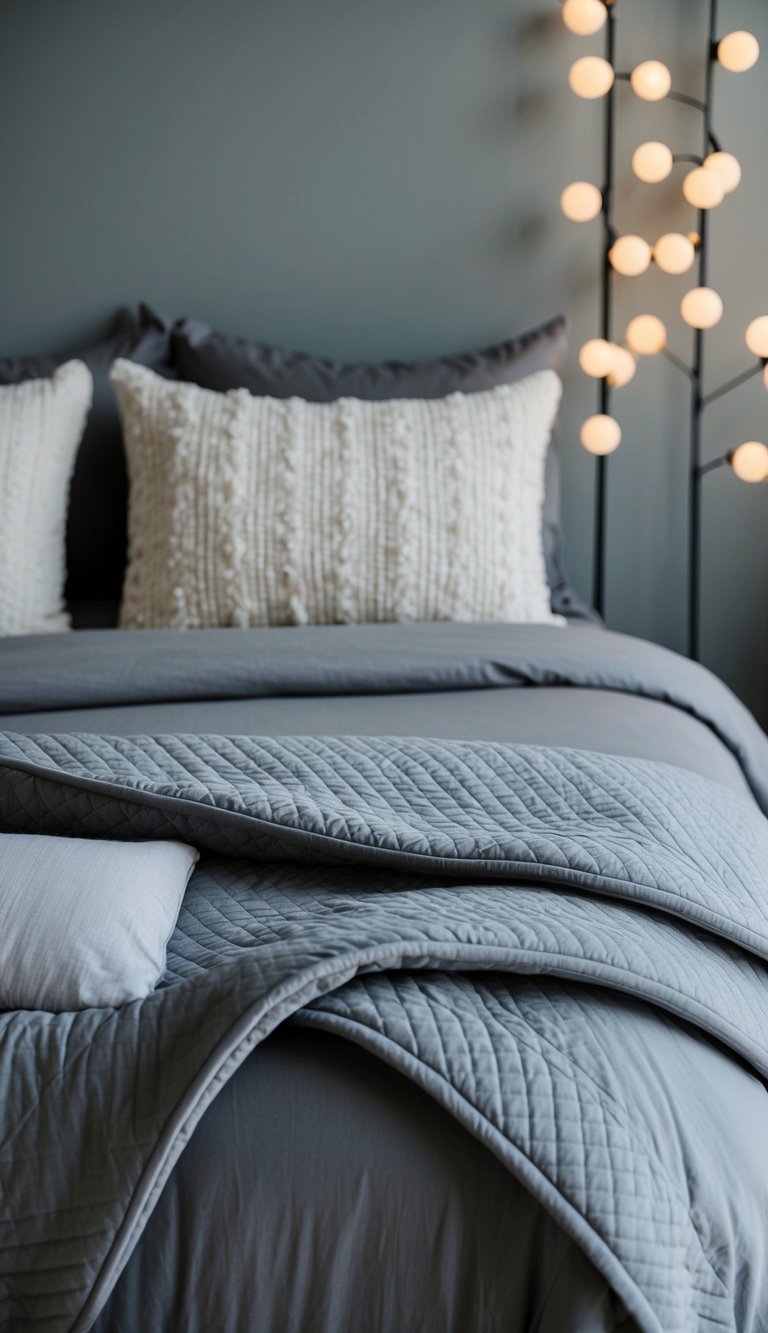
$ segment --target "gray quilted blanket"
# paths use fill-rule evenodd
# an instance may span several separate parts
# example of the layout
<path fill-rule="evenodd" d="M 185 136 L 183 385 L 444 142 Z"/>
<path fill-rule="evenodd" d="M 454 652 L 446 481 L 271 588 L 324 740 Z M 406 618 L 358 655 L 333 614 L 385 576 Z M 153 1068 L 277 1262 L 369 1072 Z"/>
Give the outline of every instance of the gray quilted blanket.
<path fill-rule="evenodd" d="M 249 1052 L 279 1023 L 290 1020 L 343 1033 L 415 1079 L 516 1173 L 587 1251 L 642 1330 L 757 1330 L 768 1326 L 768 1113 L 762 1080 L 768 1076 L 768 823 L 750 799 L 670 766 L 574 751 L 481 743 L 348 739 L 27 737 L 0 736 L 0 829 L 114 838 L 181 837 L 203 850 L 170 946 L 167 976 L 150 998 L 123 1008 L 56 1015 L 20 1011 L 0 1015 L 0 1318 L 7 1329 L 87 1330 L 103 1306 L 179 1154 L 207 1105 Z"/>

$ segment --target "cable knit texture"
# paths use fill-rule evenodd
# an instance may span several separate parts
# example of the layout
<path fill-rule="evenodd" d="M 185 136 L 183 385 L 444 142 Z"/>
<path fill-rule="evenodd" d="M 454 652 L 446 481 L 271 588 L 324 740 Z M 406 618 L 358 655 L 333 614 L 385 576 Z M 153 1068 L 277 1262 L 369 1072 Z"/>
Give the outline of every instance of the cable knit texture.
<path fill-rule="evenodd" d="M 368 402 L 349 398 L 326 404 L 252 396 L 242 389 L 223 394 L 164 379 L 138 364 L 120 360 L 111 370 L 123 418 L 131 484 L 129 561 L 121 617 L 123 628 L 284 625 L 405 620 L 449 620 L 564 623 L 551 613 L 541 536 L 545 457 L 561 387 L 555 372 L 547 370 L 490 391 L 439 399 Z"/>
<path fill-rule="evenodd" d="M 65 526 L 70 480 L 91 401 L 92 377 L 84 362 L 73 360 L 61 365 L 50 378 L 29 380 L 16 385 L 0 387 L 0 635 L 23 635 L 69 629 L 69 617 L 62 608 L 65 573 Z"/>

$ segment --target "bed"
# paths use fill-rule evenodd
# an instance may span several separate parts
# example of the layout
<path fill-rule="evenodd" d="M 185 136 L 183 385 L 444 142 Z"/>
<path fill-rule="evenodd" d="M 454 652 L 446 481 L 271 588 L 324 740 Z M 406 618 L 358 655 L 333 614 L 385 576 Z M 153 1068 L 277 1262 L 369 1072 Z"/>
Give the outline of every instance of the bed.
<path fill-rule="evenodd" d="M 661 649 L 596 628 L 429 624 L 197 632 L 192 638 L 169 631 L 98 631 L 0 642 L 0 809 L 4 827 L 126 838 L 181 827 L 204 850 L 170 949 L 161 1023 L 143 1034 L 169 1078 L 153 1083 L 130 1042 L 88 1030 L 89 1079 L 70 1081 L 53 1100 L 60 1131 L 45 1149 L 57 1166 L 46 1182 L 17 1168 L 16 1188 L 41 1191 L 46 1205 L 10 1232 L 15 1262 L 3 1281 L 3 1311 L 25 1309 L 25 1327 L 118 1330 L 556 1330 L 762 1328 L 768 1305 L 764 1258 L 768 1192 L 764 945 L 768 742 L 736 700 L 707 672 Z M 102 1100 L 103 1061 L 138 1082 L 127 1111 Z M 51 1098 L 40 1095 L 16 1129 L 17 1154 L 31 1125 L 38 1145 L 51 1135 Z M 285 1000 L 286 978 L 312 973 L 310 988 Z M 253 978 L 262 949 L 281 975 Z M 360 955 L 360 929 L 378 956 Z M 331 981 L 316 960 L 335 956 Z M 269 992 L 270 1018 L 253 1014 Z"/>
<path fill-rule="evenodd" d="M 192 877 L 176 903 L 149 986 L 122 999 L 41 1003 L 34 987 L 0 1013 L 0 1327 L 51 1333 L 665 1333 L 757 1333 L 768 1325 L 768 908 L 768 741 L 738 700 L 707 671 L 659 647 L 607 631 L 568 585 L 559 530 L 555 370 L 565 350 L 562 319 L 484 351 L 417 363 L 348 366 L 231 337 L 147 309 L 79 358 L 0 360 L 0 453 L 13 483 L 0 536 L 0 776 L 0 832 L 68 851 L 144 855 L 180 842 Z M 36 884 L 34 945 L 76 894 L 61 870 Z M 135 874 L 124 937 L 129 940 L 149 887 Z M 63 948 L 54 932 L 44 984 L 55 994 Z M 125 434 L 131 484 L 129 564 L 125 584 Z M 108 924 L 107 889 L 97 878 L 92 913 Z M 120 949 L 97 958 L 107 989 Z M 66 512 L 69 634 L 62 603 Z M 14 955 L 23 972 L 31 946 L 27 927 Z M 61 479 L 77 457 L 69 511 Z M 12 924 L 0 882 L 0 931 Z M 36 467 L 56 447 L 59 472 Z"/>

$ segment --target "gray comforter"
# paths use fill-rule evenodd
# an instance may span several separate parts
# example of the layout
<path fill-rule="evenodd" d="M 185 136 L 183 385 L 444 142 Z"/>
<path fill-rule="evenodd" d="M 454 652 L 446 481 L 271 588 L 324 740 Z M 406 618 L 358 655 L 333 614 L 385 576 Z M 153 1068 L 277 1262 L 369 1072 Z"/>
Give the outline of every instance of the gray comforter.
<path fill-rule="evenodd" d="M 184 837 L 205 851 L 170 947 L 167 982 L 151 998 L 123 1009 L 57 1017 L 17 1013 L 3 1017 L 3 1081 L 14 1090 L 3 1106 L 3 1318 L 43 1329 L 89 1328 L 132 1249 L 185 1142 L 211 1099 L 258 1042 L 290 1015 L 358 1042 L 408 1075 L 490 1148 L 575 1237 L 643 1330 L 760 1329 L 768 1309 L 764 1258 L 768 1209 L 768 1114 L 761 1078 L 768 1075 L 768 912 L 764 902 L 768 824 L 750 799 L 679 769 L 643 761 L 524 746 L 399 740 L 35 737 L 6 735 L 0 746 L 0 816 L 3 828 L 117 837 Z M 758 790 L 767 774 L 754 736 L 752 782 Z"/>

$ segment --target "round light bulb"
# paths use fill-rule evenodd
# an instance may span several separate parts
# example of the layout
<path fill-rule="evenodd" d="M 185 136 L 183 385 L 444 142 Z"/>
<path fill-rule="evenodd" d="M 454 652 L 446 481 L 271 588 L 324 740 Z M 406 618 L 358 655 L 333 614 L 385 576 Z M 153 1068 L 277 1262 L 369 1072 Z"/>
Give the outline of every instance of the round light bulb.
<path fill-rule="evenodd" d="M 630 351 L 619 345 L 613 344 L 613 356 L 611 368 L 606 376 L 607 382 L 611 387 L 619 388 L 629 383 L 635 375 L 637 367 L 636 360 Z"/>
<path fill-rule="evenodd" d="M 612 266 L 617 272 L 625 276 L 638 276 L 647 270 L 651 261 L 651 248 L 644 239 L 636 235 L 628 234 L 617 239 L 609 251 L 609 259 Z"/>
<path fill-rule="evenodd" d="M 594 185 L 588 182 L 578 181 L 569 185 L 563 190 L 560 200 L 561 209 L 566 217 L 573 221 L 584 222 L 594 219 L 599 213 L 602 207 L 602 195 L 600 190 Z"/>
<path fill-rule="evenodd" d="M 655 101 L 663 99 L 671 89 L 671 75 L 669 69 L 660 61 L 650 60 L 637 65 L 631 74 L 630 80 L 633 91 L 644 100 Z"/>
<path fill-rule="evenodd" d="M 737 447 L 733 452 L 730 458 L 731 465 L 736 476 L 741 480 L 748 483 L 758 483 L 768 480 L 768 446 L 758 441 L 748 441 Z"/>
<path fill-rule="evenodd" d="M 719 174 L 702 166 L 692 169 L 685 178 L 683 184 L 683 193 L 687 202 L 698 209 L 706 210 L 721 204 L 725 191 Z"/>
<path fill-rule="evenodd" d="M 723 186 L 724 193 L 728 194 L 735 190 L 740 183 L 742 176 L 741 166 L 738 160 L 733 154 L 723 151 L 718 151 L 711 154 L 705 159 L 703 164 L 706 169 L 714 172 L 719 178 Z"/>
<path fill-rule="evenodd" d="M 754 35 L 746 31 L 734 31 L 721 39 L 717 48 L 717 54 L 720 64 L 730 72 L 745 72 L 754 66 L 760 54 L 759 44 Z"/>
<path fill-rule="evenodd" d="M 582 445 L 589 453 L 599 456 L 605 456 L 615 451 L 621 442 L 622 434 L 619 423 L 610 415 L 602 414 L 596 414 L 586 420 L 581 427 L 580 438 Z"/>
<path fill-rule="evenodd" d="M 642 314 L 633 318 L 627 326 L 626 339 L 632 351 L 639 355 L 648 356 L 662 352 L 666 345 L 667 337 L 666 329 L 662 320 L 656 316 L 648 314 Z"/>
<path fill-rule="evenodd" d="M 749 350 L 757 357 L 763 359 L 768 359 L 768 316 L 760 316 L 750 323 L 746 331 L 746 343 Z"/>
<path fill-rule="evenodd" d="M 562 18 L 565 25 L 572 33 L 582 36 L 590 36 L 595 34 L 604 26 L 607 16 L 607 9 L 603 0 L 565 0 L 562 9 Z"/>
<path fill-rule="evenodd" d="M 671 149 L 663 143 L 658 141 L 649 141 L 640 145 L 634 152 L 632 158 L 632 169 L 637 178 L 647 183 L 659 183 L 670 175 L 673 165 L 673 155 Z"/>
<path fill-rule="evenodd" d="M 670 232 L 663 235 L 658 239 L 653 248 L 653 257 L 658 267 L 665 273 L 675 275 L 681 274 L 689 270 L 695 261 L 695 248 L 690 238 L 682 234 Z"/>
<path fill-rule="evenodd" d="M 601 338 L 595 338 L 587 341 L 579 351 L 579 364 L 584 373 L 594 378 L 601 378 L 606 377 L 613 365 L 613 345 L 608 341 Z"/>
<path fill-rule="evenodd" d="M 697 287 L 686 293 L 682 299 L 680 309 L 683 320 L 691 327 L 700 330 L 705 330 L 713 327 L 722 319 L 723 309 L 723 301 L 719 294 L 709 287 Z"/>
<path fill-rule="evenodd" d="M 569 72 L 569 83 L 572 90 L 577 96 L 590 100 L 602 97 L 608 93 L 613 85 L 615 75 L 613 67 L 606 59 L 596 56 L 585 56 L 575 61 Z"/>

